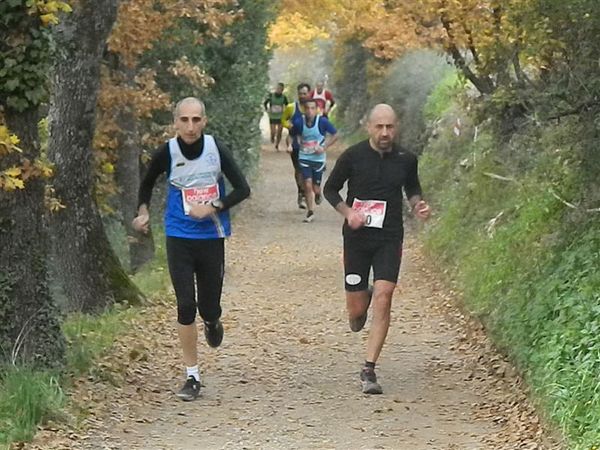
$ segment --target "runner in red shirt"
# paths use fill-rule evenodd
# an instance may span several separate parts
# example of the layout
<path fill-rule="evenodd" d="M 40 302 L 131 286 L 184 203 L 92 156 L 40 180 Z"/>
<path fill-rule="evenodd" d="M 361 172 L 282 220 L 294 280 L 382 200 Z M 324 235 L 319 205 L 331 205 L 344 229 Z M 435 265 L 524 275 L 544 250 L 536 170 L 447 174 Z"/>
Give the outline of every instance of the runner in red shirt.
<path fill-rule="evenodd" d="M 317 102 L 317 106 L 323 116 L 327 117 L 328 114 L 331 110 L 335 104 L 335 101 L 332 92 L 324 88 L 324 81 L 318 81 L 315 86 L 315 88 L 310 92 L 309 96 Z"/>

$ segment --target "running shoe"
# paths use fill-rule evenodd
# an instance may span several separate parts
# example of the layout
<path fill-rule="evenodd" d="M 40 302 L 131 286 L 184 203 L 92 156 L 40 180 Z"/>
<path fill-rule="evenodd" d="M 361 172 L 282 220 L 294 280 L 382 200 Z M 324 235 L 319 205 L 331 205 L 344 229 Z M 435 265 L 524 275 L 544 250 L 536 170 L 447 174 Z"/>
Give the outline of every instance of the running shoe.
<path fill-rule="evenodd" d="M 304 223 L 310 223 L 313 221 L 314 217 L 314 212 L 309 210 L 307 213 L 306 217 L 303 220 Z"/>
<path fill-rule="evenodd" d="M 222 321 L 218 320 L 212 323 L 210 322 L 204 321 L 204 330 L 205 338 L 209 346 L 216 348 L 220 346 L 223 340 L 224 330 L 221 322 Z"/>
<path fill-rule="evenodd" d="M 368 315 L 368 309 L 370 305 L 372 299 L 373 291 L 373 287 L 369 285 L 368 290 L 368 295 L 369 293 L 367 309 L 365 310 L 364 314 L 354 319 L 349 319 L 349 325 L 352 332 L 358 332 L 362 330 L 366 322 Z"/>
<path fill-rule="evenodd" d="M 184 385 L 181 389 L 177 394 L 177 397 L 184 401 L 191 401 L 195 400 L 198 396 L 200 392 L 201 383 L 194 378 L 193 376 L 189 376 L 186 381 Z"/>
<path fill-rule="evenodd" d="M 322 202 L 322 195 L 320 194 L 315 194 L 315 201 L 316 205 L 320 205 Z"/>
<path fill-rule="evenodd" d="M 381 394 L 383 393 L 382 389 L 380 385 L 377 381 L 377 377 L 374 369 L 368 367 L 364 367 L 361 372 L 360 376 L 362 387 L 362 392 L 365 394 Z"/>
<path fill-rule="evenodd" d="M 302 193 L 298 193 L 297 202 L 299 209 L 306 209 L 305 200 L 304 201 L 304 196 Z"/>

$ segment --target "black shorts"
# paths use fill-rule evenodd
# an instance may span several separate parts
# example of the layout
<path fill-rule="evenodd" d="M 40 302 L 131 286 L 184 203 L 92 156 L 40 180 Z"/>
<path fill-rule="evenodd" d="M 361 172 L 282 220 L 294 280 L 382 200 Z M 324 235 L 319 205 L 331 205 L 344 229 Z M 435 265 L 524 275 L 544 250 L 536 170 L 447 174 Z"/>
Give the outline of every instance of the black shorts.
<path fill-rule="evenodd" d="M 345 290 L 351 292 L 366 290 L 368 286 L 369 274 L 372 266 L 374 281 L 379 280 L 383 280 L 397 283 L 401 261 L 402 253 L 402 240 L 383 240 L 383 241 L 360 239 L 344 238 L 344 256 Z"/>
<path fill-rule="evenodd" d="M 271 125 L 276 124 L 281 124 L 281 119 L 271 119 L 270 117 L 269 121 Z"/>
<path fill-rule="evenodd" d="M 222 313 L 220 304 L 224 273 L 224 239 L 189 239 L 167 236 L 166 243 L 168 266 L 177 301 L 178 317 L 178 323 L 188 325 L 194 322 L 197 310 L 203 320 L 212 322 L 220 318 Z"/>

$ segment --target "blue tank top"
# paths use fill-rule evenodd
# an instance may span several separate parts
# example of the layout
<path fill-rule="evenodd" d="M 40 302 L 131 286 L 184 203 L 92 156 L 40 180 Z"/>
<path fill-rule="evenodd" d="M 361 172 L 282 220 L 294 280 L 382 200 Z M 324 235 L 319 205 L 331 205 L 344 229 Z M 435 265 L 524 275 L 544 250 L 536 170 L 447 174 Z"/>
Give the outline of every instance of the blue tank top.
<path fill-rule="evenodd" d="M 319 128 L 319 121 L 320 117 L 319 115 L 315 117 L 313 126 L 309 128 L 307 125 L 305 116 L 303 119 L 303 123 L 302 134 L 300 140 L 299 159 L 307 161 L 322 162 L 326 162 L 326 156 L 325 152 L 319 153 L 314 153 L 317 148 L 322 146 L 325 140 L 325 136 L 321 132 Z"/>
<path fill-rule="evenodd" d="M 225 184 L 221 169 L 220 155 L 213 136 L 204 135 L 204 147 L 202 153 L 199 157 L 192 160 L 187 159 L 182 153 L 176 138 L 170 139 L 168 143 L 171 160 L 171 165 L 168 179 L 166 207 L 164 216 L 166 236 L 193 239 L 211 239 L 227 237 L 231 235 L 231 225 L 228 211 L 221 212 L 200 220 L 189 216 L 188 212 L 192 204 L 199 203 L 205 203 L 225 197 Z"/>

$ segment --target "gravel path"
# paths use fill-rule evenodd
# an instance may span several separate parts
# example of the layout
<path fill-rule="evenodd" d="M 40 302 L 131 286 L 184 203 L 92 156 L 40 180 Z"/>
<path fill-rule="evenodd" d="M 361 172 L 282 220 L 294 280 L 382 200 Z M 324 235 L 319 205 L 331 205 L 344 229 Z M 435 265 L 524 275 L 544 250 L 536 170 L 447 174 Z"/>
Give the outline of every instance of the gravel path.
<path fill-rule="evenodd" d="M 93 376 L 79 382 L 77 407 L 87 412 L 76 431 L 48 425 L 30 448 L 187 449 L 522 449 L 561 448 L 542 433 L 540 421 L 521 390 L 522 383 L 507 361 L 495 353 L 478 324 L 463 317 L 456 305 L 455 295 L 428 270 L 419 248 L 417 226 L 409 224 L 399 287 L 395 293 L 391 327 L 377 370 L 385 395 L 368 397 L 361 393 L 358 375 L 363 359 L 368 327 L 360 333 L 349 332 L 344 306 L 341 257 L 341 219 L 329 205 L 321 205 L 312 224 L 301 223 L 303 213 L 297 209 L 288 154 L 263 150 L 261 178 L 253 188 L 253 195 L 237 215 L 232 238 L 227 243 L 227 270 L 223 300 L 225 335 L 223 346 L 215 351 L 201 343 L 202 397 L 188 404 L 173 397 L 183 378 L 174 326 L 175 314 L 172 297 L 148 306 Z"/>

